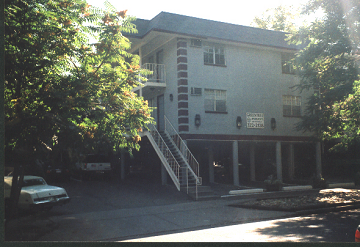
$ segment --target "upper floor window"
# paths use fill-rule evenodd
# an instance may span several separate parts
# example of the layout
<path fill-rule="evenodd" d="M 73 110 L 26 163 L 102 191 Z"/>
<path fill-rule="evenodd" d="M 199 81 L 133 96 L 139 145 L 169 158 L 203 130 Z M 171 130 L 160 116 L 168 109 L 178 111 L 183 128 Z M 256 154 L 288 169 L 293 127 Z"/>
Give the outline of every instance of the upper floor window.
<path fill-rule="evenodd" d="M 202 47 L 202 40 L 200 39 L 191 39 L 191 43 L 190 44 L 191 46 L 199 48 Z"/>
<path fill-rule="evenodd" d="M 295 73 L 292 63 L 291 65 L 291 61 L 294 57 L 294 54 L 284 53 L 280 55 L 282 56 L 281 57 L 282 73 L 285 74 L 293 74 Z"/>
<path fill-rule="evenodd" d="M 204 64 L 215 65 L 225 65 L 225 53 L 224 48 L 218 45 L 207 45 L 209 46 L 204 46 Z"/>
<path fill-rule="evenodd" d="M 283 116 L 292 116 L 297 117 L 301 116 L 301 97 L 299 96 L 283 95 Z"/>
<path fill-rule="evenodd" d="M 205 111 L 208 112 L 219 112 L 226 113 L 226 91 L 224 90 L 208 89 L 204 89 L 205 99 Z"/>

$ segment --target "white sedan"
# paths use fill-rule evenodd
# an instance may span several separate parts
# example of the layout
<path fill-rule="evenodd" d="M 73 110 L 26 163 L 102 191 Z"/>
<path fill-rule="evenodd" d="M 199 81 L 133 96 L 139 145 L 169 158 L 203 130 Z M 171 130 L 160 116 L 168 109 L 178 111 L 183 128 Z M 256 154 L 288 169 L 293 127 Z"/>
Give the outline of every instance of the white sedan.
<path fill-rule="evenodd" d="M 62 205 L 69 202 L 70 199 L 65 189 L 60 187 L 52 186 L 48 185 L 45 180 L 41 177 L 35 176 L 29 176 L 24 176 L 24 180 L 19 199 L 19 204 L 18 202 L 19 209 L 29 210 L 50 209 L 56 205 Z M 4 176 L 4 190 L 5 202 L 10 196 L 13 176 Z"/>

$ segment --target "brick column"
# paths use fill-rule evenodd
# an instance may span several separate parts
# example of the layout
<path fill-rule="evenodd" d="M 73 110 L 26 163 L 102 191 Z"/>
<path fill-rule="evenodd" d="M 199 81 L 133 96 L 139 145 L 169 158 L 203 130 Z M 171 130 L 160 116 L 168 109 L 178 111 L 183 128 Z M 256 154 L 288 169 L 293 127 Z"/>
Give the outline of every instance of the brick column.
<path fill-rule="evenodd" d="M 178 38 L 177 43 L 177 71 L 178 85 L 177 89 L 178 97 L 178 120 L 179 132 L 189 131 L 189 123 L 188 100 L 188 75 L 187 66 L 188 68 L 187 59 L 187 39 Z"/>

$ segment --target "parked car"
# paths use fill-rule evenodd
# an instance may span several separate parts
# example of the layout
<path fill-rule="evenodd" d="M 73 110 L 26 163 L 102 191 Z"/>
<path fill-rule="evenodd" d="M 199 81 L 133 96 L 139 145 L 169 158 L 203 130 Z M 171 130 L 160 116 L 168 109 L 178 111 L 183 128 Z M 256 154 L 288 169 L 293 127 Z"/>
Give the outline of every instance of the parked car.
<path fill-rule="evenodd" d="M 80 174 L 85 180 L 89 178 L 89 176 L 97 174 L 102 174 L 106 175 L 110 177 L 110 175 L 112 171 L 112 169 L 109 157 L 104 155 L 98 154 L 89 154 L 82 160 L 84 161 L 76 163 L 76 166 L 80 173 Z"/>
<path fill-rule="evenodd" d="M 63 164 L 60 164 L 56 165 L 47 165 L 45 168 L 46 180 L 50 181 L 57 180 L 66 180 L 70 179 L 70 170 Z"/>
<path fill-rule="evenodd" d="M 48 185 L 42 177 L 26 175 L 24 177 L 23 184 L 20 195 L 18 205 L 19 209 L 28 210 L 39 210 L 50 209 L 56 205 L 62 205 L 69 202 L 70 199 L 65 189 L 60 187 L 52 186 Z M 4 191 L 5 203 L 6 205 L 10 197 L 13 176 L 4 176 Z"/>

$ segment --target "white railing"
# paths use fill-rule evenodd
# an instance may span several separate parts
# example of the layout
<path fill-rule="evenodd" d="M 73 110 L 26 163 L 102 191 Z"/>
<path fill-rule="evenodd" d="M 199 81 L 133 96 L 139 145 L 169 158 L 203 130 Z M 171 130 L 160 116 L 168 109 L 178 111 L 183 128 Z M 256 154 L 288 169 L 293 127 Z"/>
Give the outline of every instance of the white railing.
<path fill-rule="evenodd" d="M 168 172 L 169 175 L 173 181 L 178 190 L 180 190 L 180 166 L 163 139 L 160 134 L 157 130 L 155 126 L 151 124 L 148 125 L 149 131 L 149 140 L 152 144 L 160 159 Z"/>
<path fill-rule="evenodd" d="M 163 64 L 150 63 L 146 63 L 141 66 L 142 68 L 147 70 L 152 71 L 152 74 L 147 75 L 143 76 L 148 79 L 148 82 L 165 82 L 165 65 Z"/>
<path fill-rule="evenodd" d="M 199 177 L 199 164 L 187 146 L 173 126 L 166 116 L 164 116 L 165 122 L 165 131 L 169 134 L 173 141 L 180 151 L 185 160 L 190 167 L 190 172 L 193 173 L 194 178 L 196 179 L 196 183 L 197 185 L 201 185 L 202 184 L 201 177 Z"/>

